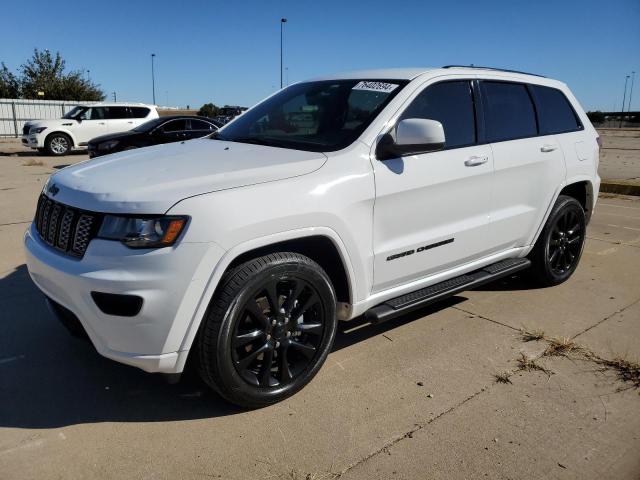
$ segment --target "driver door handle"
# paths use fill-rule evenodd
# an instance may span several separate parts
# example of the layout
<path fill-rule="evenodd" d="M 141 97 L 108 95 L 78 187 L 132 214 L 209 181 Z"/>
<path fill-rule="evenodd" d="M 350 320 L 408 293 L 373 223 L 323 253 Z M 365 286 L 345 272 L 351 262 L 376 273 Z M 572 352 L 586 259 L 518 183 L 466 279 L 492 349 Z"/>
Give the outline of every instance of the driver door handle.
<path fill-rule="evenodd" d="M 473 156 L 471 157 L 470 157 L 464 162 L 465 166 L 469 167 L 478 166 L 487 163 L 489 157 L 485 156 Z"/>
<path fill-rule="evenodd" d="M 546 153 L 554 151 L 558 148 L 557 147 L 556 145 L 545 144 L 547 145 L 543 145 L 540 149 L 541 152 Z"/>

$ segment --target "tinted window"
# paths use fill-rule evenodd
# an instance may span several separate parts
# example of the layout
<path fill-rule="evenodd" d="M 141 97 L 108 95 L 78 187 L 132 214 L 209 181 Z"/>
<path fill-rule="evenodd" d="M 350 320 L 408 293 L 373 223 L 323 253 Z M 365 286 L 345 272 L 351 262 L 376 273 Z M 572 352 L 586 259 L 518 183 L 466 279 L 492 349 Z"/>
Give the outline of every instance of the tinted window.
<path fill-rule="evenodd" d="M 488 142 L 493 142 L 537 135 L 536 119 L 533 106 L 525 85 L 519 84 L 499 82 L 488 82 L 484 81 L 483 85 L 486 129 Z"/>
<path fill-rule="evenodd" d="M 538 116 L 540 132 L 543 135 L 577 130 L 583 128 L 575 114 L 573 109 L 563 93 L 559 90 L 547 87 L 532 85 L 531 87 L 536 104 Z"/>
<path fill-rule="evenodd" d="M 186 125 L 186 120 L 182 119 L 178 119 L 180 120 L 173 120 L 166 123 L 163 127 L 163 131 L 167 132 L 171 132 L 182 131 L 187 130 Z"/>
<path fill-rule="evenodd" d="M 213 125 L 201 120 L 190 120 L 191 124 L 191 130 L 197 130 L 213 132 L 215 129 Z"/>
<path fill-rule="evenodd" d="M 90 109 L 90 117 L 87 117 L 91 120 L 100 120 L 105 119 L 106 113 L 105 108 L 103 107 L 94 107 Z"/>
<path fill-rule="evenodd" d="M 445 148 L 459 147 L 474 144 L 476 140 L 475 118 L 474 113 L 473 96 L 469 81 L 452 81 L 439 83 L 428 87 L 412 102 L 402 115 L 401 119 L 410 118 L 419 118 L 436 120 L 442 123 L 446 139 Z"/>
<path fill-rule="evenodd" d="M 112 119 L 122 119 L 129 118 L 129 114 L 126 107 L 116 107 L 112 106 L 107 108 L 107 117 L 105 118 Z"/>
<path fill-rule="evenodd" d="M 130 107 L 130 110 L 133 118 L 144 118 L 148 115 L 150 110 L 148 108 L 140 107 Z"/>

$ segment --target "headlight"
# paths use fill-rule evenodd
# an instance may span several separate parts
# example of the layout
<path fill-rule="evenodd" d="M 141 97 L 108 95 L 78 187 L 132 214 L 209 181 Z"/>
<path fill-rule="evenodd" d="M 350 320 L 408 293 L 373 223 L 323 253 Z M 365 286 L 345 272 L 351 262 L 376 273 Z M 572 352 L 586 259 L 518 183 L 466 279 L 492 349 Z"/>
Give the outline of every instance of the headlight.
<path fill-rule="evenodd" d="M 158 248 L 173 245 L 186 225 L 188 217 L 178 216 L 163 216 L 152 218 L 140 218 L 110 215 L 106 215 L 103 220 L 98 236 L 100 238 L 120 241 L 130 248 Z"/>
<path fill-rule="evenodd" d="M 119 140 L 112 140 L 101 143 L 98 144 L 98 150 L 110 150 L 114 148 L 119 144 Z"/>
<path fill-rule="evenodd" d="M 42 132 L 48 128 L 46 127 L 31 127 L 29 131 L 30 134 L 38 134 Z"/>

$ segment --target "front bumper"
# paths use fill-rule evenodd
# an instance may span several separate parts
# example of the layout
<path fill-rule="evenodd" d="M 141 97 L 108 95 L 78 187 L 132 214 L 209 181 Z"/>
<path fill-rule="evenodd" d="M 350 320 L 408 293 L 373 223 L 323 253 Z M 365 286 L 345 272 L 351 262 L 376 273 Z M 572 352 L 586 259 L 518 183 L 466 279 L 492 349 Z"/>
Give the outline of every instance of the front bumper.
<path fill-rule="evenodd" d="M 184 339 L 208 279 L 197 278 L 198 267 L 206 253 L 211 259 L 211 248 L 216 249 L 214 257 L 222 257 L 223 251 L 216 245 L 205 243 L 180 243 L 176 246 L 153 250 L 132 250 L 118 242 L 96 239 L 92 240 L 82 260 L 59 253 L 41 240 L 32 225 L 25 233 L 24 240 L 28 270 L 34 282 L 46 295 L 75 315 L 100 354 L 119 362 L 138 367 L 149 372 L 179 373 L 185 365 L 188 350 L 181 350 Z M 109 315 L 102 312 L 92 298 L 91 292 L 99 292 L 140 296 L 144 300 L 140 312 L 132 317 Z"/>
<path fill-rule="evenodd" d="M 22 144 L 31 148 L 35 149 L 44 147 L 44 140 L 40 138 L 35 134 L 31 134 L 27 135 L 21 135 Z"/>

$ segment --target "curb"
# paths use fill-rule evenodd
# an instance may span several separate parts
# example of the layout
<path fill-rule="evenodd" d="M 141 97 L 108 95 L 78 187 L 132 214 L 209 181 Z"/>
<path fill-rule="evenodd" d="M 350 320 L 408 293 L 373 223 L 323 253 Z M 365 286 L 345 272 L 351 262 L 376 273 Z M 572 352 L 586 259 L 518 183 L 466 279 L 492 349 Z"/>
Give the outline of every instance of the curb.
<path fill-rule="evenodd" d="M 640 184 L 629 184 L 620 182 L 602 181 L 600 187 L 600 192 L 619 194 L 626 195 L 640 196 Z"/>

